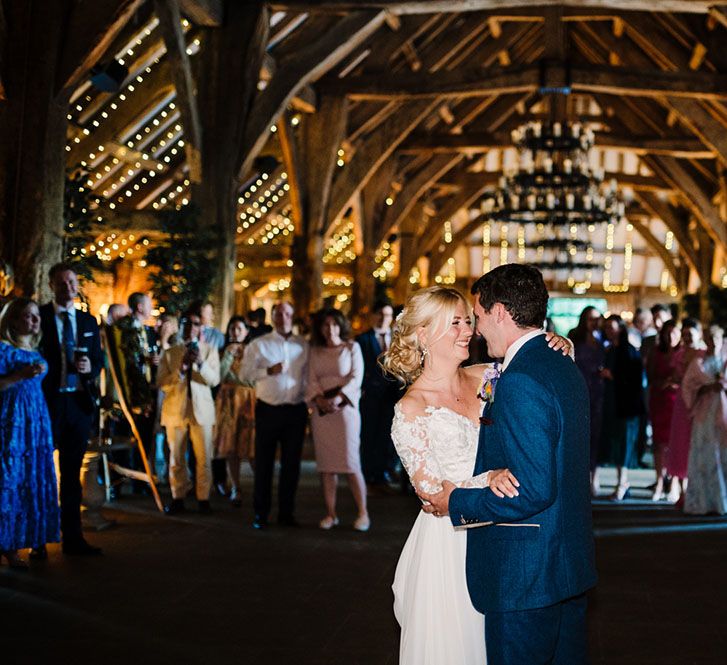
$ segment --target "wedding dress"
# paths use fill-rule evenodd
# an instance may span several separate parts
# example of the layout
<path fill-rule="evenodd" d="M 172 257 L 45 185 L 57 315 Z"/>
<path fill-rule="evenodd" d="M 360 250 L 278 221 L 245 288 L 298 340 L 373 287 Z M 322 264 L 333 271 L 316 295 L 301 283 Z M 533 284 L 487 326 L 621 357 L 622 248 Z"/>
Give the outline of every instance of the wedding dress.
<path fill-rule="evenodd" d="M 400 665 L 486 665 L 484 616 L 475 610 L 468 594 L 465 568 L 466 546 L 466 530 L 454 530 L 449 517 L 440 517 L 420 512 L 405 544 L 398 563 L 393 584 L 395 616 L 401 627 Z M 405 416 L 397 404 L 392 427 L 392 438 L 403 464 L 416 487 L 428 493 L 441 490 L 441 480 L 447 479 L 462 487 L 488 487 L 489 472 L 472 478 L 479 437 L 479 426 L 467 417 L 444 407 L 427 407 L 426 414 L 413 417 Z"/>

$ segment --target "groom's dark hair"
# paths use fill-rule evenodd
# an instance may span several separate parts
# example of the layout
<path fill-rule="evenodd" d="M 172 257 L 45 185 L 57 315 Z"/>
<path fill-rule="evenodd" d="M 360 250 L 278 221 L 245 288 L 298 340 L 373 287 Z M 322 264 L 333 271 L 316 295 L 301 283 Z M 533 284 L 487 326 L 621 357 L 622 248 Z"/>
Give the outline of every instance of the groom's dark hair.
<path fill-rule="evenodd" d="M 519 328 L 541 328 L 546 317 L 547 310 L 548 294 L 541 272 L 533 266 L 522 264 L 505 264 L 481 276 L 473 285 L 470 293 L 477 296 L 484 310 L 488 313 L 496 303 L 501 302 Z"/>

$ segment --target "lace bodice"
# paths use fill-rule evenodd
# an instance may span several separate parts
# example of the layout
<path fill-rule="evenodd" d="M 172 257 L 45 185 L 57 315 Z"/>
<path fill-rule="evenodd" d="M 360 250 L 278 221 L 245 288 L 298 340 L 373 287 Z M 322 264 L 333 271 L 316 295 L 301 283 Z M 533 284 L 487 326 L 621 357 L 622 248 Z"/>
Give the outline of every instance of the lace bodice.
<path fill-rule="evenodd" d="M 462 487 L 488 487 L 489 471 L 472 478 L 478 444 L 479 427 L 468 418 L 445 407 L 427 407 L 426 415 L 406 416 L 397 403 L 392 426 L 392 436 L 397 452 L 415 487 L 428 493 L 441 491 L 441 481 L 446 479 Z"/>

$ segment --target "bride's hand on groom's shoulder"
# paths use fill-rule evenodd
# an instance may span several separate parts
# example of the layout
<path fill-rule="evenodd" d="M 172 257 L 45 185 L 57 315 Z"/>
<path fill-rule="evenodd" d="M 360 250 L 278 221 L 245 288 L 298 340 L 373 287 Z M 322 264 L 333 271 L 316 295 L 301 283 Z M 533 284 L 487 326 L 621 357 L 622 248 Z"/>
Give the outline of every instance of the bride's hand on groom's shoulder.
<path fill-rule="evenodd" d="M 552 332 L 546 332 L 546 340 L 550 348 L 556 351 L 561 351 L 564 356 L 572 355 L 573 344 L 569 339 Z"/>
<path fill-rule="evenodd" d="M 516 497 L 520 494 L 517 489 L 520 485 L 517 479 L 509 469 L 497 469 L 490 471 L 488 482 L 489 488 L 495 495 L 501 498 L 507 497 L 512 498 Z"/>
<path fill-rule="evenodd" d="M 428 494 L 422 491 L 417 491 L 418 496 L 424 503 L 421 509 L 425 512 L 440 517 L 448 515 L 449 509 L 448 510 L 449 499 L 452 492 L 458 486 L 445 479 L 442 483 L 442 489 L 439 493 Z"/>

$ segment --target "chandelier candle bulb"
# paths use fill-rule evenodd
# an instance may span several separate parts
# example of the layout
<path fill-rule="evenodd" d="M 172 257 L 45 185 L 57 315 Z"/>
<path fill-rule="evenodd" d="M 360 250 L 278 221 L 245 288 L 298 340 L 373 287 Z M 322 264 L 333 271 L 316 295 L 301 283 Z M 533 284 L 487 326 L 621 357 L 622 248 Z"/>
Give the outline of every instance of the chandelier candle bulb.
<path fill-rule="evenodd" d="M 515 194 L 514 193 L 511 197 L 511 207 L 515 210 L 519 209 L 520 205 L 520 199 L 519 195 Z"/>
<path fill-rule="evenodd" d="M 566 158 L 563 162 L 563 166 L 564 172 L 565 174 L 570 175 L 572 172 L 572 160 L 568 158 Z"/>
<path fill-rule="evenodd" d="M 575 202 L 575 195 L 572 193 L 567 193 L 565 197 L 566 207 L 567 209 L 571 210 L 574 208 Z"/>
<path fill-rule="evenodd" d="M 555 196 L 553 193 L 549 192 L 546 196 L 546 205 L 548 209 L 553 209 L 555 206 Z"/>
<path fill-rule="evenodd" d="M 553 169 L 553 162 L 552 158 L 548 157 L 546 157 L 544 161 L 544 168 L 547 173 L 552 173 Z"/>
<path fill-rule="evenodd" d="M 533 124 L 533 133 L 536 138 L 538 138 L 541 136 L 542 126 L 540 122 L 537 122 Z"/>
<path fill-rule="evenodd" d="M 535 210 L 536 206 L 536 195 L 534 194 L 529 194 L 527 197 L 527 204 L 529 209 L 531 210 Z"/>
<path fill-rule="evenodd" d="M 572 134 L 574 138 L 578 138 L 580 136 L 581 126 L 579 123 L 574 123 L 572 127 Z"/>
<path fill-rule="evenodd" d="M 560 137 L 561 135 L 561 123 L 556 121 L 553 125 L 553 136 L 556 137 Z"/>
<path fill-rule="evenodd" d="M 591 196 L 587 194 L 583 196 L 583 206 L 585 210 L 591 210 L 592 205 Z"/>

